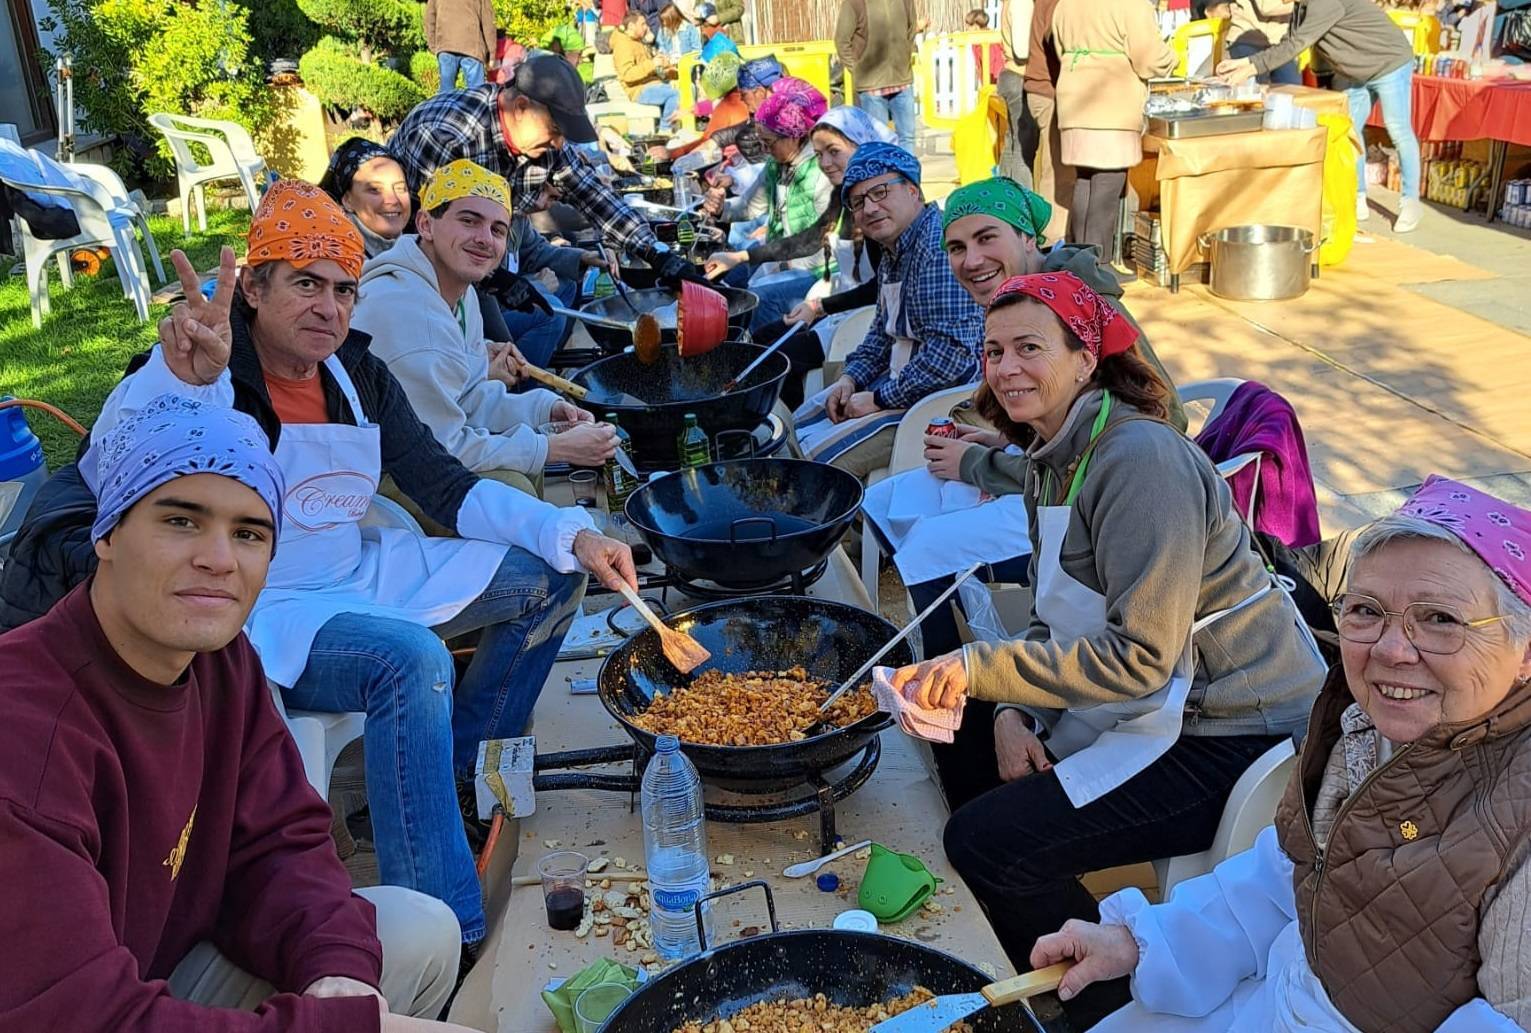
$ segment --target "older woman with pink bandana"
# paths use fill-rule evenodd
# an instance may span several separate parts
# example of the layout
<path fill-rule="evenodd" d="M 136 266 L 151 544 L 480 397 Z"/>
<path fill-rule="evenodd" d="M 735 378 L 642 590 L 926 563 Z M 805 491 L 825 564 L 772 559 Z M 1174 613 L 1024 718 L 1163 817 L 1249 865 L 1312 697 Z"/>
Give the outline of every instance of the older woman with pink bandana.
<path fill-rule="evenodd" d="M 719 191 L 710 192 L 703 209 L 729 223 L 767 217 L 765 247 L 818 225 L 830 207 L 834 186 L 821 170 L 808 136 L 827 110 L 827 101 L 815 87 L 800 79 L 785 77 L 777 82 L 754 116 L 758 133 L 769 154 L 764 170 L 744 193 L 726 203 Z M 706 262 L 706 274 L 735 286 L 747 285 L 762 298 L 752 317 L 752 329 L 772 323 L 803 299 L 816 279 L 825 272 L 826 263 L 821 246 L 787 260 L 754 261 L 749 250 L 717 252 Z"/>
<path fill-rule="evenodd" d="M 1254 847 L 1177 888 L 1168 903 L 1150 906 L 1139 891 L 1127 890 L 1103 901 L 1100 924 L 1072 922 L 1038 942 L 1030 960 L 1037 965 L 1075 958 L 1061 990 L 1066 999 L 1094 981 L 1131 975 L 1134 1001 L 1094 1028 L 1111 1033 L 1220 1033 L 1238 1030 L 1316 1033 L 1506 1033 L 1531 1027 L 1531 969 L 1523 945 L 1531 909 L 1531 681 L 1531 513 L 1459 482 L 1432 476 L 1400 510 L 1365 529 L 1354 544 L 1347 588 L 1333 603 L 1343 656 L 1315 705 L 1298 765 L 1272 827 L 1262 832 Z"/>

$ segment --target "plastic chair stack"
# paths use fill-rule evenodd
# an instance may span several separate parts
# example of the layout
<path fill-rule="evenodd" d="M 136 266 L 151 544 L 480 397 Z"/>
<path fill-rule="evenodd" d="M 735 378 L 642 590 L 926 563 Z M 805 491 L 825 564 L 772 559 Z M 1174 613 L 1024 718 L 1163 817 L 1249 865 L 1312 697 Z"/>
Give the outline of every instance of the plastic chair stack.
<path fill-rule="evenodd" d="M 198 206 L 198 224 L 201 231 L 207 231 L 207 211 L 204 188 L 207 183 L 237 179 L 242 185 L 252 212 L 257 208 L 259 197 L 258 185 L 265 177 L 266 163 L 256 151 L 248 133 L 242 126 L 233 122 L 156 112 L 148 120 L 167 140 L 175 160 L 184 231 L 190 233 L 190 200 L 194 195 Z M 204 164 L 193 145 L 199 145 L 210 157 Z"/>

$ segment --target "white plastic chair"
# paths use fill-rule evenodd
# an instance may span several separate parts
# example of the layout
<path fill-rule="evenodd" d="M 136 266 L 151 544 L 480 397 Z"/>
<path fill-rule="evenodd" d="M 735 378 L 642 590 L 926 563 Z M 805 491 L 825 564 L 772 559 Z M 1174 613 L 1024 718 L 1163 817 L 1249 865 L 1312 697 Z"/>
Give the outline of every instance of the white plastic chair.
<path fill-rule="evenodd" d="M 836 327 L 827 350 L 824 364 L 820 369 L 810 370 L 805 376 L 804 387 L 805 397 L 809 397 L 821 391 L 827 382 L 838 378 L 846 359 L 865 338 L 875 316 L 875 306 L 868 306 L 853 311 Z"/>
<path fill-rule="evenodd" d="M 1212 845 L 1201 853 L 1160 859 L 1153 862 L 1157 877 L 1161 901 L 1168 900 L 1174 887 L 1179 883 L 1206 873 L 1228 858 L 1250 848 L 1261 830 L 1272 821 L 1297 759 L 1292 741 L 1286 738 L 1258 757 L 1236 782 L 1225 805 Z"/>
<path fill-rule="evenodd" d="M 869 486 L 896 473 L 915 468 L 923 462 L 924 434 L 932 418 L 948 415 L 955 406 L 972 398 L 979 385 L 971 384 L 933 392 L 906 410 L 896 426 L 889 465 L 871 472 L 865 482 Z M 875 534 L 863 532 L 862 537 L 862 580 L 871 598 L 877 599 L 879 546 Z"/>
<path fill-rule="evenodd" d="M 597 125 L 615 124 L 620 131 L 624 122 L 627 134 L 643 136 L 655 134 L 662 114 L 662 108 L 629 100 L 611 100 L 586 104 L 586 110 L 592 122 Z"/>
<path fill-rule="evenodd" d="M 74 211 L 81 233 L 62 240 L 43 240 L 32 235 L 24 220 L 19 220 L 33 325 L 40 330 L 43 318 L 51 312 L 48 290 L 47 263 L 57 255 L 62 284 L 67 288 L 73 286 L 73 274 L 68 255 L 76 249 L 103 247 L 110 249 L 125 296 L 132 301 L 140 321 L 147 321 L 151 286 L 134 229 L 142 230 L 160 278 L 163 272 L 151 234 L 141 212 L 125 198 L 116 198 L 92 173 L 89 166 L 69 166 L 80 175 L 79 187 L 43 182 L 40 168 L 36 180 L 27 181 L 18 176 L 5 176 L 2 181 L 16 190 L 55 197 Z M 34 162 L 39 157 L 31 151 Z"/>
<path fill-rule="evenodd" d="M 1210 408 L 1202 427 L 1209 425 L 1220 415 L 1234 393 L 1246 381 L 1235 378 L 1217 378 L 1183 384 L 1178 387 L 1178 394 L 1183 405 L 1198 402 L 1210 403 Z M 1226 481 L 1249 465 L 1254 464 L 1254 478 L 1246 513 L 1239 514 L 1252 529 L 1257 502 L 1262 454 L 1258 452 L 1247 452 L 1235 456 L 1214 465 L 1220 476 Z"/>
<path fill-rule="evenodd" d="M 194 193 L 198 206 L 198 223 L 201 231 L 207 231 L 207 212 L 204 189 L 206 183 L 234 179 L 240 180 L 252 212 L 258 207 L 259 193 L 258 184 L 265 175 L 266 163 L 256 151 L 247 130 L 233 122 L 156 112 L 148 120 L 167 140 L 175 160 L 184 231 L 190 233 L 190 200 Z M 209 164 L 202 164 L 192 146 L 195 142 L 205 147 L 210 156 Z"/>

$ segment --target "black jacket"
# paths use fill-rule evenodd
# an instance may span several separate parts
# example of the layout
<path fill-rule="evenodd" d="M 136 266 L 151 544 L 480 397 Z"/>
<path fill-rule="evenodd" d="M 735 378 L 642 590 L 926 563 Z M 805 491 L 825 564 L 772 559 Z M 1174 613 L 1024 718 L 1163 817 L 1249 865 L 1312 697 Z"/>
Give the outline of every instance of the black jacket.
<path fill-rule="evenodd" d="M 40 616 L 95 570 L 96 560 L 89 533 L 96 514 L 95 500 L 74 463 L 57 471 L 37 493 L 0 574 L 0 631 L 8 630 Z M 353 329 L 336 354 L 351 379 L 367 417 L 380 426 L 382 470 L 435 521 L 454 530 L 459 505 L 479 479 L 446 451 L 415 414 L 403 390 L 383 362 L 369 353 L 371 336 Z M 233 344 L 229 366 L 234 388 L 234 408 L 255 417 L 275 447 L 282 427 L 270 400 L 248 325 L 250 310 L 240 302 L 232 313 Z M 327 368 L 319 368 L 330 421 L 353 425 L 358 422 Z M 135 356 L 126 370 L 130 376 L 147 362 L 148 352 Z"/>

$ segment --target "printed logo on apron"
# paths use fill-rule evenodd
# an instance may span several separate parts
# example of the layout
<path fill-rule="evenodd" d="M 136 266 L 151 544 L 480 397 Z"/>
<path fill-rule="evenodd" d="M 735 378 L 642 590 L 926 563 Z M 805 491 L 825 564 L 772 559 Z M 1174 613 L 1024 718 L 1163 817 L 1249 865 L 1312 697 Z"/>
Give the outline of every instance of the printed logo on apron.
<path fill-rule="evenodd" d="M 354 523 L 362 519 L 370 508 L 377 486 L 376 482 L 363 473 L 352 471 L 335 471 L 313 475 L 289 490 L 284 501 L 284 513 L 287 519 L 304 531 L 315 532 L 327 530 L 342 524 Z"/>

